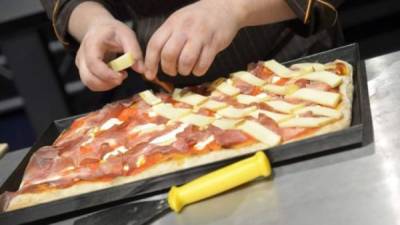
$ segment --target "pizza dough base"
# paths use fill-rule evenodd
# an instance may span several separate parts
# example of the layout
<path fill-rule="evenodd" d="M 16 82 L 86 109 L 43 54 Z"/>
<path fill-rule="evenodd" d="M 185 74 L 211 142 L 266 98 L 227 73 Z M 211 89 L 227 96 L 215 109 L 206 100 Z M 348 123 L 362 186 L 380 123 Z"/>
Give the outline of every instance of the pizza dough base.
<path fill-rule="evenodd" d="M 233 157 L 255 152 L 259 150 L 263 150 L 268 148 L 267 144 L 257 143 L 253 145 L 235 149 L 223 149 L 205 154 L 206 155 L 193 156 L 177 161 L 169 161 L 158 164 L 136 175 L 130 176 L 117 177 L 111 181 L 106 182 L 102 181 L 82 181 L 67 188 L 61 189 L 49 189 L 48 191 L 40 193 L 25 193 L 17 195 L 12 199 L 6 209 L 8 211 L 48 202 L 60 199 L 107 188 L 157 176 L 206 164 Z M 315 132 L 284 143 L 283 144 L 299 140 L 340 130 L 350 126 L 351 120 L 351 111 L 353 95 L 353 75 L 352 66 L 344 61 L 339 61 L 345 63 L 349 71 L 349 75 L 343 76 L 343 81 L 339 88 L 339 91 L 342 96 L 342 101 L 337 109 L 343 112 L 343 117 L 339 120 L 323 127 Z"/>

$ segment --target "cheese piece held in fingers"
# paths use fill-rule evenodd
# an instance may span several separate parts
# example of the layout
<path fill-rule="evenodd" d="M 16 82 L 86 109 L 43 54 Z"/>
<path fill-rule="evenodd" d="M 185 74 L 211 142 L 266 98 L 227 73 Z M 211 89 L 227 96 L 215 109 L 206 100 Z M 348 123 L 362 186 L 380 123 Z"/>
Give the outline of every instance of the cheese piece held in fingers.
<path fill-rule="evenodd" d="M 132 66 L 135 62 L 132 53 L 128 52 L 121 56 L 109 62 L 108 65 L 115 71 L 119 72 L 128 68 Z"/>

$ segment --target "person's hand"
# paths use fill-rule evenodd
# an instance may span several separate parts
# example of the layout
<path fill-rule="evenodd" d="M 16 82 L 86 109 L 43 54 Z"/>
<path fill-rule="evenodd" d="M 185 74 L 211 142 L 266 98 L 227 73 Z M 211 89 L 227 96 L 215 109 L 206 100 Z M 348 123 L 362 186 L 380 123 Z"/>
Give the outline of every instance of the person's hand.
<path fill-rule="evenodd" d="M 146 71 L 145 75 L 148 80 L 154 79 L 158 71 L 158 66 L 161 62 L 161 67 L 164 72 L 169 75 L 174 76 L 178 73 L 182 75 L 188 75 L 192 73 L 198 76 L 204 75 L 212 63 L 217 53 L 224 49 L 229 45 L 240 28 L 240 13 L 233 8 L 230 0 L 202 0 L 187 6 L 173 13 L 159 28 L 153 35 L 150 40 L 146 49 L 145 62 Z"/>
<path fill-rule="evenodd" d="M 76 66 L 78 67 L 80 76 L 83 83 L 92 91 L 104 91 L 109 90 L 121 84 L 123 80 L 127 77 L 126 71 L 120 72 L 116 72 L 107 66 L 107 62 L 117 53 L 122 53 L 131 52 L 137 62 L 132 67 L 133 70 L 139 73 L 144 73 L 144 69 L 142 53 L 134 32 L 125 24 L 115 19 L 106 18 L 101 21 L 97 21 L 92 25 L 89 28 L 83 38 L 75 60 Z"/>

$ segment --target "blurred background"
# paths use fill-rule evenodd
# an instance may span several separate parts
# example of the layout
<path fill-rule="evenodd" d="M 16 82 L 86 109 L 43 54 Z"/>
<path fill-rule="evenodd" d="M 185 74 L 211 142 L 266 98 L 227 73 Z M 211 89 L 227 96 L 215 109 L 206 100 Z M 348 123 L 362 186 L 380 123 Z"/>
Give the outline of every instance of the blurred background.
<path fill-rule="evenodd" d="M 115 97 L 116 93 L 98 94 L 91 92 L 82 85 L 74 65 L 74 58 L 70 52 L 66 52 L 61 44 L 55 38 L 51 30 L 51 25 L 38 0 L 16 0 L 12 1 L 0 0 L 0 142 L 7 142 L 12 150 L 30 146 L 54 119 L 60 118 L 83 113 L 99 108 L 111 97 Z M 344 3 L 339 10 L 345 37 L 347 43 L 358 42 L 360 46 L 361 57 L 365 59 L 400 50 L 400 19 L 400 0 L 349 0 Z M 132 92 L 139 91 L 143 85 L 132 85 Z M 137 83 L 143 82 L 138 78 Z"/>

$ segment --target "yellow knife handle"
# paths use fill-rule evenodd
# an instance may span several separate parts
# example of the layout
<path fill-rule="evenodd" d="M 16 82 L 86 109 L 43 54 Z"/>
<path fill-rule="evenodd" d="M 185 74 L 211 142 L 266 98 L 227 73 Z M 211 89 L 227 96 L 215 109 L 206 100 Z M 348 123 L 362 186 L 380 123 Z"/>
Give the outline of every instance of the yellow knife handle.
<path fill-rule="evenodd" d="M 128 52 L 111 61 L 108 64 L 113 70 L 118 72 L 126 69 L 132 66 L 135 62 L 132 53 Z"/>
<path fill-rule="evenodd" d="M 186 205 L 208 198 L 248 182 L 253 180 L 261 176 L 268 177 L 271 173 L 271 167 L 266 155 L 262 152 L 257 152 L 254 156 L 247 158 L 200 177 L 190 182 L 179 187 L 173 186 L 168 193 L 168 204 L 173 211 L 178 212 Z"/>

